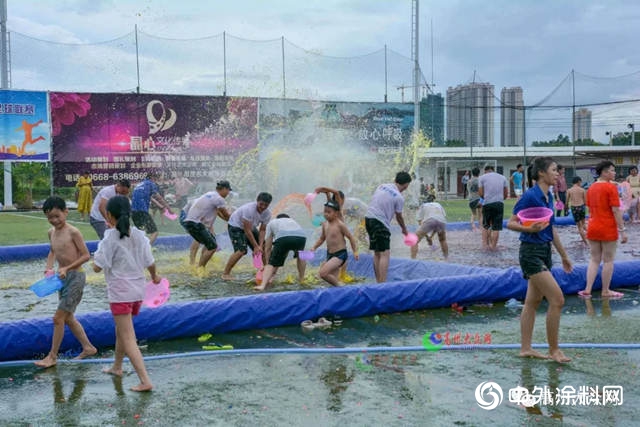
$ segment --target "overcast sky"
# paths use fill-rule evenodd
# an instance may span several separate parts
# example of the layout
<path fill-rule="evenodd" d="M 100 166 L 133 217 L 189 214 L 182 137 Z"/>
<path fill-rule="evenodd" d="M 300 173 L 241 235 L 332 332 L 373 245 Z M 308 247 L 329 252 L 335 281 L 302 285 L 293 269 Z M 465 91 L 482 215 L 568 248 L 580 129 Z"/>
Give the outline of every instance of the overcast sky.
<path fill-rule="evenodd" d="M 632 0 L 431 0 L 420 0 L 420 61 L 423 73 L 430 83 L 432 76 L 431 45 L 431 25 L 433 21 L 433 79 L 436 91 L 445 94 L 447 87 L 470 82 L 475 74 L 476 80 L 494 84 L 497 95 L 502 87 L 522 86 L 526 105 L 535 104 L 549 94 L 573 69 L 582 76 L 613 77 L 630 74 L 640 70 L 640 2 Z M 34 38 L 67 43 L 94 43 L 112 39 L 131 32 L 136 24 L 143 33 L 169 38 L 189 39 L 215 35 L 224 31 L 234 36 L 256 40 L 276 39 L 282 36 L 298 46 L 327 56 L 358 56 L 381 49 L 384 45 L 410 58 L 411 53 L 411 0 L 201 0 L 76 0 L 50 0 L 34 1 L 8 0 L 8 29 Z M 640 87 L 629 84 L 629 80 L 610 80 L 606 90 L 594 97 L 581 99 L 604 101 L 640 98 Z M 594 138 L 613 127 L 621 127 L 626 118 L 594 125 Z M 565 95 L 554 103 L 564 105 L 568 101 Z"/>

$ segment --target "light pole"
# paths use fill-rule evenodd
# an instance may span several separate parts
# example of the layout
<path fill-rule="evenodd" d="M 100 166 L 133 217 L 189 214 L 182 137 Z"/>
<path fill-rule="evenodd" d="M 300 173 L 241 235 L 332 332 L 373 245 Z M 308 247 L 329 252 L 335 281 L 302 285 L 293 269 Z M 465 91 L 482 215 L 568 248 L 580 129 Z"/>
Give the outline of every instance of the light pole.
<path fill-rule="evenodd" d="M 606 131 L 605 133 L 608 137 L 609 135 L 609 146 L 612 146 L 612 132 L 610 131 Z"/>
<path fill-rule="evenodd" d="M 631 145 L 634 146 L 635 144 L 635 125 L 632 123 L 631 123 L 627 125 L 631 130 Z"/>

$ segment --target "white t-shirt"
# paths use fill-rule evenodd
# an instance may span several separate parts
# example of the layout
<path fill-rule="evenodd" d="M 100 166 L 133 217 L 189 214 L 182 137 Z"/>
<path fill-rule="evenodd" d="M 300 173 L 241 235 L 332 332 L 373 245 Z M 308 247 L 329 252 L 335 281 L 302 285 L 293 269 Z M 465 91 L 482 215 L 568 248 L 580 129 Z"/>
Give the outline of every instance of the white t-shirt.
<path fill-rule="evenodd" d="M 404 200 L 395 183 L 390 183 L 378 186 L 374 193 L 365 216 L 367 218 L 373 218 L 378 220 L 381 222 L 390 230 L 391 226 L 390 223 L 396 213 L 401 213 L 403 210 Z"/>
<path fill-rule="evenodd" d="M 185 221 L 191 221 L 197 223 L 202 223 L 210 225 L 214 222 L 217 215 L 217 210 L 226 205 L 225 199 L 216 191 L 210 191 L 201 196 L 194 201 L 193 202 L 186 215 Z"/>
<path fill-rule="evenodd" d="M 484 188 L 484 193 L 483 197 L 485 206 L 487 204 L 504 201 L 504 189 L 509 188 L 509 184 L 506 178 L 502 175 L 495 172 L 489 172 L 491 173 L 486 173 L 479 177 L 479 188 Z"/>
<path fill-rule="evenodd" d="M 120 239 L 120 232 L 116 229 L 109 229 L 105 231 L 104 239 L 99 242 L 97 250 L 94 255 L 94 263 L 104 271 L 107 288 L 108 299 L 110 303 L 143 301 L 145 294 L 145 286 L 147 281 L 143 270 L 154 263 L 149 241 L 144 232 L 132 226 L 130 236 Z"/>
<path fill-rule="evenodd" d="M 108 200 L 116 195 L 116 188 L 115 184 L 103 188 L 99 191 L 93 201 L 92 207 L 90 213 L 90 217 L 94 218 L 95 220 L 105 222 L 106 220 L 101 213 L 99 209 L 100 203 L 103 200 Z"/>
<path fill-rule="evenodd" d="M 253 227 L 257 227 L 260 224 L 267 224 L 271 218 L 271 210 L 265 209 L 261 214 L 257 210 L 257 202 L 253 202 L 247 203 L 241 206 L 232 213 L 227 224 L 239 228 L 243 228 L 243 220 L 249 221 Z"/>
<path fill-rule="evenodd" d="M 274 241 L 280 238 L 285 237 L 295 236 L 300 237 L 306 237 L 305 233 L 301 226 L 294 220 L 290 218 L 277 218 L 270 221 L 269 222 L 266 227 L 266 232 L 265 239 L 269 239 L 272 235 L 274 237 Z"/>
<path fill-rule="evenodd" d="M 421 205 L 417 213 L 416 218 L 418 222 L 423 222 L 428 219 L 434 219 L 440 222 L 446 223 L 446 214 L 444 209 L 439 203 L 435 202 L 428 202 Z"/>

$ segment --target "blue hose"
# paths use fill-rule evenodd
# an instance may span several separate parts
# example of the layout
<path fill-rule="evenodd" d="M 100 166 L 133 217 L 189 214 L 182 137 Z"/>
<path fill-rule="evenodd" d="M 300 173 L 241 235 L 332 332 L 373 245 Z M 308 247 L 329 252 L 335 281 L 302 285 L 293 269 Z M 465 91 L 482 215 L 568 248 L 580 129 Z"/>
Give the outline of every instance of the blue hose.
<path fill-rule="evenodd" d="M 209 356 L 248 355 L 281 354 L 342 354 L 365 353 L 384 353 L 429 351 L 423 346 L 399 346 L 397 347 L 372 347 L 308 348 L 256 348 L 213 351 L 200 351 L 155 355 L 143 357 L 145 361 L 150 361 L 179 358 Z M 593 349 L 640 350 L 640 343 L 566 343 L 560 344 L 560 348 L 583 349 Z M 436 350 L 467 351 L 494 350 L 501 350 L 505 349 L 512 350 L 520 348 L 520 343 L 513 344 L 492 344 L 470 345 L 444 345 Z M 80 364 L 106 364 L 113 363 L 113 358 L 76 359 L 67 359 L 59 360 L 59 363 Z M 33 365 L 35 360 L 0 361 L 0 368 Z M 532 348 L 548 348 L 548 344 L 533 344 Z"/>

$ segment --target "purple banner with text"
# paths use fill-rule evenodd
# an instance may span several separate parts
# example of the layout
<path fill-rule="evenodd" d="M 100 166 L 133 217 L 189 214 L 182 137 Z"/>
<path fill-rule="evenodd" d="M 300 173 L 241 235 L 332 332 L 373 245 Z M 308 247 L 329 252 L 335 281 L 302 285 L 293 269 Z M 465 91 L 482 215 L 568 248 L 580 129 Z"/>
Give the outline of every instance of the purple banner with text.
<path fill-rule="evenodd" d="M 50 96 L 51 118 L 52 124 L 54 187 L 73 187 L 84 170 L 90 172 L 94 186 L 103 186 L 124 178 L 134 182 L 143 179 L 150 170 L 158 170 L 164 173 L 165 181 L 181 175 L 195 182 L 209 182 L 225 177 L 239 155 L 257 146 L 257 98 L 212 97 L 142 94 L 100 94 L 51 92 Z"/>

